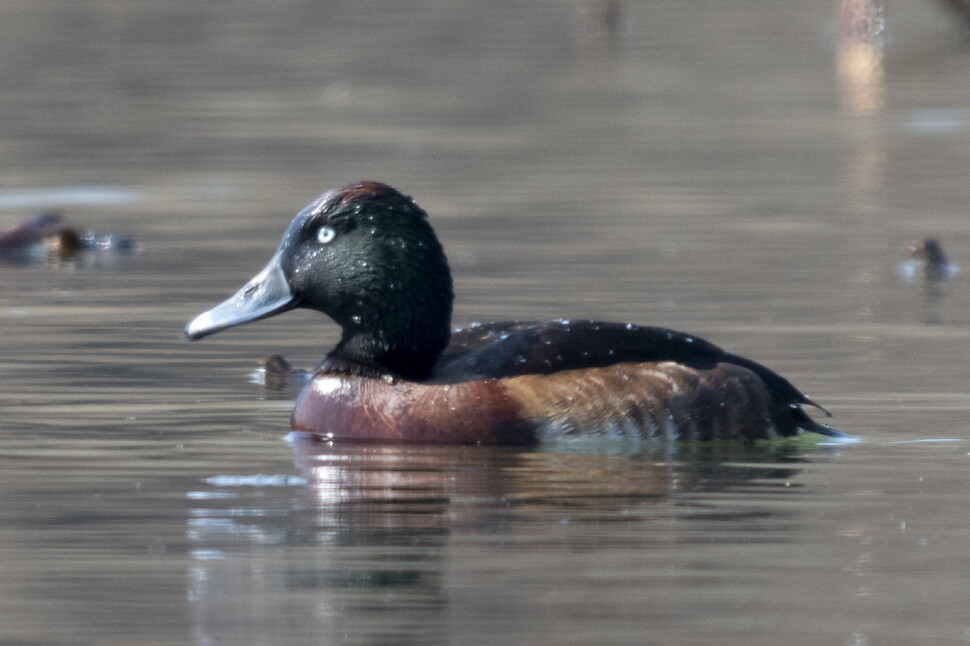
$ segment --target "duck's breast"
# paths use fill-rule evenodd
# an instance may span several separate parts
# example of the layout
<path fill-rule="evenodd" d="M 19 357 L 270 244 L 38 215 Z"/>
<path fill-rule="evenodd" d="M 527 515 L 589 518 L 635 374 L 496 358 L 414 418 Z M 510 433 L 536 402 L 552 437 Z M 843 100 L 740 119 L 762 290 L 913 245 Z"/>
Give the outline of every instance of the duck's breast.
<path fill-rule="evenodd" d="M 521 404 L 509 395 L 499 379 L 479 379 L 455 383 L 422 383 L 325 374 L 319 373 L 307 384 L 296 401 L 291 421 L 293 430 L 308 432 L 321 439 L 334 440 L 476 444 L 534 444 L 538 441 L 535 424 L 523 412 Z"/>

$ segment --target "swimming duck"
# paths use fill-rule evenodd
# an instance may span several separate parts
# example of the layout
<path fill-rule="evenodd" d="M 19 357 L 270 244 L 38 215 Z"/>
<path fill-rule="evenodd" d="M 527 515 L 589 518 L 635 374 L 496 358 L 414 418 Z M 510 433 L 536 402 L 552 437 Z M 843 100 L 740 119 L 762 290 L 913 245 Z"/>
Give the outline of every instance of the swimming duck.
<path fill-rule="evenodd" d="M 914 263 L 923 264 L 923 274 L 926 282 L 941 282 L 949 279 L 959 272 L 959 267 L 949 261 L 938 239 L 932 238 L 925 238 L 924 240 L 908 245 L 907 250 Z"/>
<path fill-rule="evenodd" d="M 61 214 L 52 212 L 42 212 L 26 221 L 12 227 L 0 231 L 0 252 L 19 251 L 34 245 L 42 244 L 49 239 L 57 237 L 64 228 L 64 219 Z"/>
<path fill-rule="evenodd" d="M 342 335 L 296 400 L 290 426 L 321 440 L 490 444 L 527 444 L 578 437 L 697 439 L 736 438 L 754 439 L 793 435 L 803 430 L 841 438 L 842 433 L 812 420 L 802 408 L 808 404 L 828 413 L 774 372 L 756 362 L 728 352 L 696 336 L 662 328 L 593 321 L 495 322 L 451 330 L 452 280 L 443 249 L 424 212 L 412 199 L 384 184 L 364 180 L 323 194 L 295 215 L 270 263 L 231 298 L 194 318 L 185 328 L 186 337 L 195 340 L 231 327 L 273 316 L 298 307 L 320 310 L 341 326 Z"/>
<path fill-rule="evenodd" d="M 32 260 L 51 257 L 64 259 L 69 258 L 80 252 L 109 252 L 123 254 L 134 254 L 140 251 L 138 243 L 130 236 L 79 229 L 69 225 L 62 214 L 55 212 L 42 212 L 17 225 L 0 231 L 0 258 L 26 262 Z"/>

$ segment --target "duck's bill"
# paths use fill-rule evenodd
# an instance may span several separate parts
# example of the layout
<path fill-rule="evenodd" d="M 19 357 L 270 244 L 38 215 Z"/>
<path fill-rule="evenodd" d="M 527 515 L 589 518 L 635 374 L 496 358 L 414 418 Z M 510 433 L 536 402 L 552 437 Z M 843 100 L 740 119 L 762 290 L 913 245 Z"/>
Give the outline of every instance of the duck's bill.
<path fill-rule="evenodd" d="M 297 300 L 288 284 L 279 262 L 278 256 L 274 256 L 269 264 L 232 297 L 211 309 L 199 315 L 185 326 L 185 335 L 191 340 L 196 340 L 225 329 L 265 318 L 297 307 Z"/>

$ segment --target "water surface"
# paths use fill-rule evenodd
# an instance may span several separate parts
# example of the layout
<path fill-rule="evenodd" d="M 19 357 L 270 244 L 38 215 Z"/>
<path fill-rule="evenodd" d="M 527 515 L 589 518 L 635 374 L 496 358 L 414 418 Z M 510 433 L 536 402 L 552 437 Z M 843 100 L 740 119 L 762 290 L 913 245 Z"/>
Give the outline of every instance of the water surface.
<path fill-rule="evenodd" d="M 970 641 L 970 524 L 966 371 L 970 324 L 965 271 L 939 286 L 901 280 L 895 270 L 910 242 L 934 235 L 964 268 L 970 247 L 968 52 L 949 16 L 932 2 L 892 2 L 885 40 L 848 45 L 831 3 L 626 3 L 614 41 L 579 3 L 374 2 L 211 5 L 189 2 L 6 3 L 0 8 L 1 226 L 12 225 L 39 209 L 58 209 L 80 226 L 135 235 L 144 252 L 0 265 L 0 493 L 0 642 L 14 644 L 512 644 L 944 644 Z M 697 334 L 774 367 L 836 414 L 831 423 L 862 441 L 836 447 L 805 440 L 753 446 L 567 445 L 522 449 L 310 445 L 285 441 L 293 392 L 266 391 L 246 378 L 263 355 L 277 351 L 307 368 L 337 339 L 337 329 L 317 313 L 295 312 L 193 344 L 180 338 L 186 320 L 232 293 L 268 260 L 290 216 L 322 191 L 361 178 L 383 180 L 414 196 L 428 210 L 449 254 L 458 293 L 454 322 L 587 317 L 667 326 Z M 839 51 L 877 62 L 882 74 L 846 78 Z"/>

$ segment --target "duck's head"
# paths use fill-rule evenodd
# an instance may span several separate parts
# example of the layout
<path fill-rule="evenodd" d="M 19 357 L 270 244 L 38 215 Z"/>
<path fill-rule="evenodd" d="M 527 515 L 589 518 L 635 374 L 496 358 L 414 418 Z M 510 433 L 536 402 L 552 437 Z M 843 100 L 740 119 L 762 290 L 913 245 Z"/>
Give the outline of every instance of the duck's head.
<path fill-rule="evenodd" d="M 185 335 L 192 340 L 232 327 L 301 307 L 324 312 L 342 327 L 342 339 L 321 367 L 332 371 L 369 375 L 391 374 L 414 379 L 425 378 L 448 341 L 453 298 L 452 283 L 446 259 L 425 212 L 410 199 L 389 186 L 375 182 L 359 182 L 323 194 L 298 213 L 283 235 L 279 248 L 266 267 L 231 298 L 194 318 L 185 328 Z"/>

